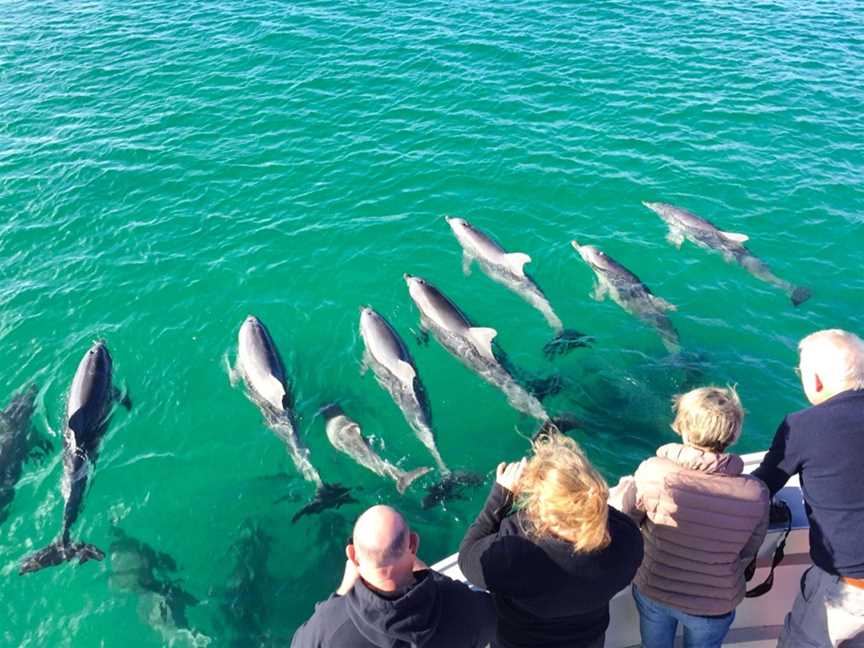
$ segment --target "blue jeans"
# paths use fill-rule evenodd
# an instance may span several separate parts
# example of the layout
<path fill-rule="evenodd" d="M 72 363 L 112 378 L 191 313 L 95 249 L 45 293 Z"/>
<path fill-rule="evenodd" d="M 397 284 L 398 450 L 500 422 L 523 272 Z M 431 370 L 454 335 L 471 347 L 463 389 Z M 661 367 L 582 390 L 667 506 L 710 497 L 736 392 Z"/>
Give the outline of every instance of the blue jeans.
<path fill-rule="evenodd" d="M 672 648 L 678 624 L 681 623 L 684 629 L 684 648 L 720 648 L 731 626 L 735 616 L 735 610 L 726 615 L 715 617 L 708 617 L 689 614 L 661 604 L 640 593 L 634 584 L 632 591 L 640 618 L 640 631 L 643 648 Z"/>

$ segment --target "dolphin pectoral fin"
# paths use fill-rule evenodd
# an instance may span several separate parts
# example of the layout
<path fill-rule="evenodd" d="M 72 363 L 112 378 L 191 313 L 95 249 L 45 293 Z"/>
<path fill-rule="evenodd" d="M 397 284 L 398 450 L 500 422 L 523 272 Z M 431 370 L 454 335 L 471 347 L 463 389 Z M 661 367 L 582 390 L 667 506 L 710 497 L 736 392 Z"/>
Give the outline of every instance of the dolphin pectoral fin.
<path fill-rule="evenodd" d="M 370 367 L 370 361 L 368 353 L 364 352 L 363 357 L 360 364 L 359 370 L 360 376 L 365 376 L 368 371 L 369 371 Z"/>
<path fill-rule="evenodd" d="M 678 249 L 680 249 L 685 239 L 684 233 L 679 230 L 675 229 L 670 229 L 665 239 L 672 245 Z"/>
<path fill-rule="evenodd" d="M 399 360 L 393 371 L 403 386 L 413 387 L 414 381 L 416 377 L 416 370 L 411 364 L 403 360 Z"/>
<path fill-rule="evenodd" d="M 475 348 L 479 353 L 487 359 L 497 362 L 492 347 L 492 342 L 498 333 L 494 328 L 484 327 L 470 327 L 469 334 Z"/>
<path fill-rule="evenodd" d="M 429 342 L 429 333 L 421 325 L 417 330 L 409 329 L 414 335 L 416 341 L 419 346 L 427 346 Z"/>
<path fill-rule="evenodd" d="M 121 405 L 129 411 L 132 407 L 132 402 L 128 392 L 128 388 L 124 384 L 124 388 L 122 391 L 116 387 L 112 387 L 112 396 L 113 400 Z"/>
<path fill-rule="evenodd" d="M 229 378 L 229 383 L 232 388 L 236 386 L 240 379 L 241 375 L 240 369 L 236 366 L 232 366 L 228 358 L 227 351 L 223 356 L 223 360 L 225 368 Z"/>
<path fill-rule="evenodd" d="M 30 449 L 29 458 L 41 463 L 47 458 L 54 448 L 52 441 L 47 437 L 43 436 L 37 439 Z"/>
<path fill-rule="evenodd" d="M 677 306 L 655 295 L 651 294 L 650 297 L 651 301 L 657 308 L 668 311 L 677 311 Z"/>
<path fill-rule="evenodd" d="M 531 257 L 523 253 L 515 252 L 504 255 L 504 263 L 510 272 L 519 277 L 525 277 L 524 265 L 531 262 Z"/>
<path fill-rule="evenodd" d="M 794 306 L 798 306 L 810 298 L 812 293 L 808 288 L 799 286 L 794 288 L 790 296 L 792 302 Z"/>
<path fill-rule="evenodd" d="M 718 230 L 718 234 L 726 241 L 740 245 L 742 245 L 749 240 L 749 236 L 739 233 L 722 231 Z"/>
<path fill-rule="evenodd" d="M 462 268 L 463 274 L 467 277 L 471 275 L 471 266 L 474 260 L 474 257 L 466 252 L 463 252 L 462 261 Z"/>
<path fill-rule="evenodd" d="M 608 286 L 600 282 L 598 282 L 595 286 L 590 296 L 594 300 L 599 302 L 603 300 L 608 294 Z"/>

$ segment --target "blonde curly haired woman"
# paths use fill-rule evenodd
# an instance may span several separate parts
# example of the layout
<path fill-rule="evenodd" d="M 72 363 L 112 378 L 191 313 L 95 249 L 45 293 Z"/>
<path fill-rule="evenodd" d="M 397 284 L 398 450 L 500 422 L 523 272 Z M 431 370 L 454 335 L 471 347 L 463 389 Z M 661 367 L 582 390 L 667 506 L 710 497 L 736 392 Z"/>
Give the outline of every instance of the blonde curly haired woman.
<path fill-rule="evenodd" d="M 502 648 L 543 647 L 601 648 L 609 622 L 609 599 L 630 583 L 644 555 L 641 535 L 635 524 L 625 515 L 607 506 L 608 486 L 600 474 L 592 466 L 575 441 L 561 434 L 538 439 L 532 458 L 498 466 L 497 477 L 483 509 L 460 543 L 459 567 L 470 582 L 491 592 L 498 616 L 495 646 Z"/>

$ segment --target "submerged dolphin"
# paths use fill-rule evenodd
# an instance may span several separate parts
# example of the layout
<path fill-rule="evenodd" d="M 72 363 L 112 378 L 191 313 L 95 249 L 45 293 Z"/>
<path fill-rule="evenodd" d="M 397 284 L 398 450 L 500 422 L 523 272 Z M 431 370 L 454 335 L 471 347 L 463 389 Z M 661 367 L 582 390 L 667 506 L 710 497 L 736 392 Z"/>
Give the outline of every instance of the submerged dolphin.
<path fill-rule="evenodd" d="M 61 489 L 65 502 L 61 531 L 58 540 L 23 560 L 20 573 L 27 573 L 75 559 L 81 564 L 93 559 L 101 561 L 105 553 L 93 545 L 70 541 L 70 529 L 76 520 L 80 511 L 90 470 L 97 460 L 100 440 L 104 434 L 109 420 L 112 406 L 117 394 L 112 382 L 112 360 L 106 345 L 101 341 L 93 344 L 80 361 L 69 391 L 64 428 L 63 471 Z M 123 404 L 130 408 L 129 399 L 124 399 Z"/>
<path fill-rule="evenodd" d="M 359 424 L 345 414 L 341 407 L 335 404 L 329 404 L 322 410 L 326 420 L 326 434 L 331 444 L 338 450 L 346 454 L 358 463 L 380 476 L 388 477 L 396 481 L 397 491 L 402 495 L 413 481 L 429 472 L 432 468 L 424 467 L 409 471 L 404 471 L 380 457 L 372 448 L 367 440 L 363 435 Z"/>
<path fill-rule="evenodd" d="M 607 294 L 623 309 L 654 327 L 659 333 L 666 348 L 672 353 L 680 350 L 679 334 L 665 313 L 676 310 L 675 306 L 656 296 L 650 290 L 635 274 L 594 246 L 590 245 L 581 245 L 575 240 L 570 243 L 595 274 L 597 281 L 593 295 L 594 300 L 601 301 Z"/>
<path fill-rule="evenodd" d="M 314 500 L 298 512 L 293 518 L 294 523 L 304 515 L 355 501 L 348 493 L 348 489 L 338 484 L 325 484 L 309 458 L 309 451 L 297 433 L 291 393 L 287 384 L 284 366 L 278 351 L 266 327 L 256 317 L 249 315 L 241 326 L 238 335 L 237 373 L 243 378 L 250 399 L 259 407 L 269 427 L 284 443 L 292 460 L 302 477 L 316 486 L 316 495 Z"/>
<path fill-rule="evenodd" d="M 31 457 L 45 454 L 52 448 L 48 439 L 40 439 L 33 429 L 30 420 L 35 409 L 35 402 L 38 388 L 31 384 L 14 395 L 11 402 L 0 414 L 0 525 L 4 522 L 8 515 L 8 510 L 15 495 L 15 486 L 22 473 L 24 464 Z"/>
<path fill-rule="evenodd" d="M 420 312 L 421 328 L 430 331 L 442 346 L 469 368 L 506 395 L 511 406 L 535 419 L 545 422 L 550 418 L 539 400 L 518 383 L 493 352 L 493 340 L 498 333 L 494 328 L 475 327 L 461 310 L 434 286 L 421 278 L 404 274 L 410 295 Z"/>
<path fill-rule="evenodd" d="M 215 622 L 221 629 L 221 645 L 233 648 L 286 646 L 291 640 L 283 640 L 273 635 L 274 619 L 270 618 L 274 607 L 274 592 L 285 585 L 271 575 L 268 567 L 275 538 L 266 532 L 258 521 L 246 519 L 239 528 L 238 537 L 228 550 L 234 563 L 228 578 L 223 587 L 214 587 L 210 594 L 221 600 Z"/>
<path fill-rule="evenodd" d="M 810 290 L 804 287 L 796 286 L 785 280 L 779 278 L 772 273 L 766 264 L 748 250 L 743 243 L 750 239 L 744 234 L 721 231 L 710 222 L 685 209 L 670 204 L 657 202 L 643 202 L 644 206 L 657 213 L 670 228 L 666 239 L 679 249 L 685 238 L 696 245 L 705 249 L 719 251 L 727 262 L 736 262 L 757 278 L 781 289 L 789 296 L 794 306 L 798 306 L 811 296 Z"/>
<path fill-rule="evenodd" d="M 360 333 L 365 345 L 364 366 L 371 367 L 378 383 L 391 395 L 419 439 L 430 452 L 440 471 L 446 478 L 451 472 L 441 457 L 437 447 L 431 421 L 431 412 L 426 392 L 409 351 L 401 338 L 392 326 L 375 310 L 369 307 L 362 307 L 360 318 Z"/>
<path fill-rule="evenodd" d="M 521 252 L 509 253 L 497 242 L 464 219 L 447 216 L 446 220 L 463 249 L 463 272 L 468 276 L 472 262 L 477 261 L 483 272 L 493 280 L 512 291 L 541 313 L 556 334 L 555 340 L 546 345 L 546 355 L 552 355 L 580 346 L 587 346 L 588 337 L 578 331 L 566 330 L 540 287 L 525 271 L 524 266 L 532 261 L 530 256 Z"/>
<path fill-rule="evenodd" d="M 165 645 L 207 646 L 212 642 L 209 637 L 190 627 L 186 612 L 186 608 L 197 605 L 198 600 L 182 588 L 175 576 L 178 566 L 170 555 L 158 551 L 146 543 L 127 534 L 116 526 L 113 530 L 115 538 L 109 548 L 111 567 L 109 585 L 113 589 L 138 595 L 138 614 L 160 634 Z"/>

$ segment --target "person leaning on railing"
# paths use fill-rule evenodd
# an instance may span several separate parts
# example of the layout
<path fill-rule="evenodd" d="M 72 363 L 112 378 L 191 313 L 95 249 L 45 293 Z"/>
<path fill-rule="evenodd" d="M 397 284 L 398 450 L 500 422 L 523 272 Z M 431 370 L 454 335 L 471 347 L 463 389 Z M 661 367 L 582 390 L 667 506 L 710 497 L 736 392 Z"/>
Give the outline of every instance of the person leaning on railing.
<path fill-rule="evenodd" d="M 532 459 L 498 466 L 497 479 L 481 512 L 460 545 L 459 566 L 470 582 L 491 592 L 497 612 L 497 632 L 493 646 L 504 648 L 543 647 L 591 648 L 602 647 L 609 620 L 609 599 L 630 583 L 643 555 L 642 538 L 636 525 L 626 516 L 607 506 L 608 486 L 573 440 L 558 434 L 537 440 Z"/>
<path fill-rule="evenodd" d="M 390 506 L 378 505 L 370 508 L 359 517 L 346 549 L 347 560 L 342 583 L 333 595 L 317 605 L 311 618 L 296 631 L 290 648 L 391 648 L 405 646 L 421 646 L 429 648 L 485 648 L 494 633 L 495 612 L 488 594 L 470 589 L 464 584 L 431 570 L 416 557 L 420 537 L 411 530 L 401 514 Z"/>
<path fill-rule="evenodd" d="M 643 648 L 672 648 L 678 624 L 683 626 L 685 648 L 719 648 L 734 619 L 735 609 L 745 596 L 745 569 L 755 556 L 768 531 L 769 492 L 758 479 L 743 474 L 743 461 L 738 455 L 725 452 L 739 437 L 745 412 L 734 389 L 704 387 L 674 398 L 676 414 L 672 427 L 684 442 L 664 445 L 638 467 L 634 477 L 624 477 L 613 490 L 609 502 L 640 522 L 645 541 L 645 557 L 634 580 L 633 594 L 640 617 L 640 631 Z"/>
<path fill-rule="evenodd" d="M 799 474 L 810 530 L 810 553 L 813 564 L 802 579 L 800 591 L 791 612 L 786 618 L 778 646 L 782 648 L 802 648 L 830 646 L 864 647 L 864 488 L 861 483 L 864 472 L 864 342 L 852 333 L 834 329 L 816 332 L 804 338 L 799 345 L 800 362 L 797 370 L 806 396 L 813 406 L 786 416 L 778 428 L 771 447 L 753 474 L 764 481 L 773 494 L 780 490 L 792 475 Z"/>

